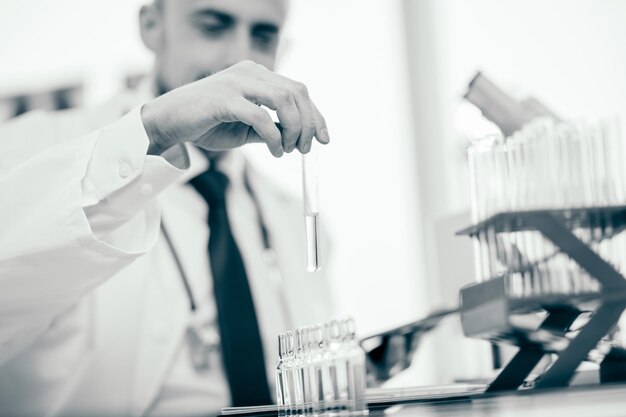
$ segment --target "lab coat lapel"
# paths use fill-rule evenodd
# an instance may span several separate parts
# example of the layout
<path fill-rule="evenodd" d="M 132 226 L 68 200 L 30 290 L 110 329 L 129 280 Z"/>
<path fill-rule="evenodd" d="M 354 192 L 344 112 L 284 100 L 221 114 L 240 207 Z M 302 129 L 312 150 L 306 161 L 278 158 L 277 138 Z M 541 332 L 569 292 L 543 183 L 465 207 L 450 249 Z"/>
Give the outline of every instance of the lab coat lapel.
<path fill-rule="evenodd" d="M 180 285 L 179 274 L 165 241 L 161 238 L 157 245 L 150 255 L 153 268 L 150 281 L 146 291 L 141 321 L 136 370 L 132 401 L 133 415 L 142 415 L 157 396 L 164 379 L 183 338 L 189 313 L 185 295 Z"/>

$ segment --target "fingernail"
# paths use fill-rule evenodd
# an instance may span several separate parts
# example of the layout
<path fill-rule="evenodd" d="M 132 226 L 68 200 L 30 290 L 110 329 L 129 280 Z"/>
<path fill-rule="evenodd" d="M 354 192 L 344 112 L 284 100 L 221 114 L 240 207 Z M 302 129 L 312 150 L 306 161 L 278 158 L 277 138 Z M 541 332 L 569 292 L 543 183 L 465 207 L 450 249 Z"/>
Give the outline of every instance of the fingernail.
<path fill-rule="evenodd" d="M 322 144 L 328 144 L 330 141 L 329 133 L 327 128 L 322 128 L 320 131 L 320 137 L 318 138 Z"/>
<path fill-rule="evenodd" d="M 309 142 L 305 147 L 305 153 L 311 152 L 310 151 L 312 146 L 312 142 Z"/>

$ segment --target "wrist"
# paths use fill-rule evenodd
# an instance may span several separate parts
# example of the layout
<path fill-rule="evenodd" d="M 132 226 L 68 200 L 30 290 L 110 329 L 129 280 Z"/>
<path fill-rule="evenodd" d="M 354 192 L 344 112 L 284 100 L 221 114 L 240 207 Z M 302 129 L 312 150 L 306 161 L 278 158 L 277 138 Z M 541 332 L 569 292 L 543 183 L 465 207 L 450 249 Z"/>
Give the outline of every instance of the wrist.
<path fill-rule="evenodd" d="M 150 142 L 147 153 L 150 155 L 160 155 L 175 144 L 172 142 L 159 124 L 160 118 L 155 110 L 153 101 L 143 104 L 141 111 L 141 119 Z"/>

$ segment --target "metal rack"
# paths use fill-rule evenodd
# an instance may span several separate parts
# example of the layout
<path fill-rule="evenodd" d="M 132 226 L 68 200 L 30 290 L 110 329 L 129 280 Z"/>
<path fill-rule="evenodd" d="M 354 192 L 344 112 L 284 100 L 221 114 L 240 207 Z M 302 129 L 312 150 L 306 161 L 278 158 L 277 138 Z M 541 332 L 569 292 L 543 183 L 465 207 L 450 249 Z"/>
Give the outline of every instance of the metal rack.
<path fill-rule="evenodd" d="M 493 234 L 522 231 L 537 231 L 552 242 L 561 252 L 567 255 L 602 285 L 599 292 L 571 296 L 556 294 L 513 299 L 507 291 L 507 277 L 503 276 L 467 286 L 460 293 L 462 327 L 466 336 L 480 338 L 496 342 L 506 342 L 519 346 L 518 352 L 489 386 L 488 392 L 518 389 L 524 382 L 546 353 L 556 353 L 559 357 L 537 380 L 531 388 L 537 389 L 567 386 L 579 365 L 617 323 L 626 306 L 626 280 L 616 269 L 573 233 L 574 229 L 610 227 L 612 237 L 626 229 L 626 206 L 612 206 L 559 210 L 540 210 L 500 213 L 456 233 L 476 238 L 488 230 Z M 626 350 L 614 348 L 605 356 L 601 366 L 601 377 L 603 381 L 626 380 Z M 573 338 L 566 337 L 567 332 L 583 311 L 592 311 L 592 316 Z M 525 315 L 537 316 L 537 312 L 545 312 L 545 316 L 539 326 L 528 328 L 521 326 L 516 318 Z"/>

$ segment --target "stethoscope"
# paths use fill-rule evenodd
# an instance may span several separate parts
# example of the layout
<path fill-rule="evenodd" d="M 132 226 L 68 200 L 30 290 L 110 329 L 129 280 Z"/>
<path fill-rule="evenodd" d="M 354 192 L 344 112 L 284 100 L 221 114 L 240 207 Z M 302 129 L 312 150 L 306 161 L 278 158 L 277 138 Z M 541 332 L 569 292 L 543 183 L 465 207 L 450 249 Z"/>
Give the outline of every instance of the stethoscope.
<path fill-rule="evenodd" d="M 161 221 L 161 232 L 171 254 L 186 294 L 191 314 L 191 319 L 186 331 L 186 336 L 189 348 L 191 361 L 197 371 L 209 369 L 211 352 L 219 351 L 219 335 L 214 322 L 210 321 L 199 306 L 192 290 L 188 276 L 182 263 L 167 226 Z M 255 207 L 256 214 L 263 246 L 263 256 L 266 263 L 268 277 L 278 296 L 282 314 L 287 323 L 291 320 L 281 272 L 278 263 L 277 255 L 271 243 L 270 234 L 263 217 L 259 201 L 250 183 L 247 165 L 244 172 L 244 185 Z"/>

